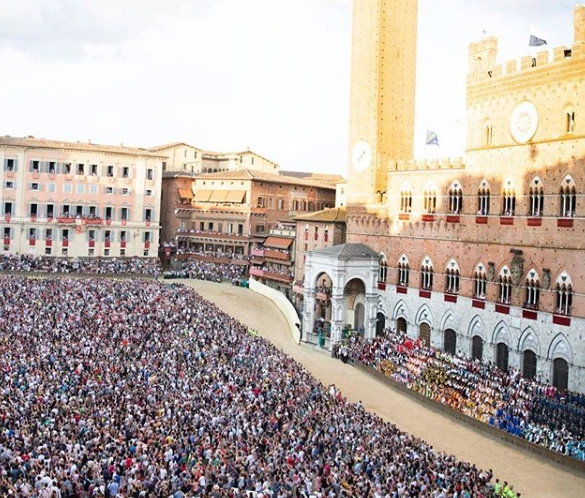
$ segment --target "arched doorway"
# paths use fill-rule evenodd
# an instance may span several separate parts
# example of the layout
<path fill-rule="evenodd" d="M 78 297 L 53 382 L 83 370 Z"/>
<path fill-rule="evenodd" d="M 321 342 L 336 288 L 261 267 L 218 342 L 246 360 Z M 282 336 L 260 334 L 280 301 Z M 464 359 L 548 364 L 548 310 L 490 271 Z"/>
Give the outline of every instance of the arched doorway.
<path fill-rule="evenodd" d="M 430 346 L 431 342 L 431 332 L 430 325 L 427 323 L 421 323 L 419 329 L 419 337 L 426 347 Z"/>
<path fill-rule="evenodd" d="M 533 379 L 536 377 L 537 365 L 537 358 L 535 353 L 531 350 L 525 350 L 523 353 L 523 367 L 522 369 L 523 377 L 527 379 Z"/>
<path fill-rule="evenodd" d="M 471 359 L 476 360 L 483 361 L 483 339 L 475 334 L 471 340 Z"/>
<path fill-rule="evenodd" d="M 507 371 L 509 364 L 509 349 L 507 345 L 503 343 L 498 343 L 496 347 L 496 363 L 497 367 L 503 371 Z"/>
<path fill-rule="evenodd" d="M 361 332 L 362 331 L 364 326 L 365 308 L 363 304 L 362 303 L 358 303 L 355 307 L 354 312 L 354 329 Z"/>
<path fill-rule="evenodd" d="M 380 312 L 377 313 L 376 332 L 376 336 L 380 336 L 384 335 L 385 326 L 386 318 L 384 314 Z"/>
<path fill-rule="evenodd" d="M 444 332 L 444 351 L 450 354 L 454 355 L 456 354 L 457 336 L 455 331 L 451 329 L 446 329 Z"/>
<path fill-rule="evenodd" d="M 557 389 L 562 390 L 568 390 L 568 382 L 569 366 L 566 360 L 560 358 L 556 358 L 553 362 L 553 384 Z"/>
<path fill-rule="evenodd" d="M 407 323 L 406 319 L 401 317 L 397 319 L 397 330 L 398 332 L 406 334 L 407 330 Z"/>

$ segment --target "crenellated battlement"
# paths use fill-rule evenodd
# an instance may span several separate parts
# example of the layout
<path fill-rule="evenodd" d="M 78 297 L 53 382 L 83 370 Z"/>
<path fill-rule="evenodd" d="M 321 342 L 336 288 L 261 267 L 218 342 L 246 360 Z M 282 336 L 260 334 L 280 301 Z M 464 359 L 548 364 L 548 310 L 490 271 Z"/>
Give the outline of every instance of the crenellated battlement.
<path fill-rule="evenodd" d="M 469 66 L 468 83 L 482 82 L 513 75 L 517 76 L 547 67 L 558 66 L 565 63 L 569 64 L 579 59 L 585 59 L 585 6 L 579 6 L 574 9 L 574 43 L 570 46 L 562 46 L 556 47 L 551 50 L 542 50 L 534 56 L 529 55 L 523 56 L 518 59 L 512 59 L 500 64 L 496 63 L 498 48 L 498 38 L 491 36 L 469 44 Z"/>
<path fill-rule="evenodd" d="M 405 161 L 394 161 L 390 162 L 388 171 L 391 173 L 397 171 L 401 172 L 406 171 L 420 171 L 439 170 L 464 169 L 465 165 L 461 156 L 456 158 L 426 159 L 421 159 Z"/>

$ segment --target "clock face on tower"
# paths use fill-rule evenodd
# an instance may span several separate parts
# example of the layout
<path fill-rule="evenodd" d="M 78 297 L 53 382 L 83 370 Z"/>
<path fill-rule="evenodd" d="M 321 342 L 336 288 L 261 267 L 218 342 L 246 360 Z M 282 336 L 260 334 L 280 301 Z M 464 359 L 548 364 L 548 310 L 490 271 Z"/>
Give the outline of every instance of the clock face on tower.
<path fill-rule="evenodd" d="M 362 140 L 356 143 L 352 151 L 352 164 L 355 171 L 360 172 L 364 171 L 371 165 L 372 159 L 372 151 L 370 145 L 365 141 Z"/>
<path fill-rule="evenodd" d="M 538 112 L 534 104 L 528 101 L 523 101 L 516 106 L 513 110 L 510 119 L 510 129 L 512 137 L 518 144 L 525 144 L 535 135 L 538 125 Z"/>

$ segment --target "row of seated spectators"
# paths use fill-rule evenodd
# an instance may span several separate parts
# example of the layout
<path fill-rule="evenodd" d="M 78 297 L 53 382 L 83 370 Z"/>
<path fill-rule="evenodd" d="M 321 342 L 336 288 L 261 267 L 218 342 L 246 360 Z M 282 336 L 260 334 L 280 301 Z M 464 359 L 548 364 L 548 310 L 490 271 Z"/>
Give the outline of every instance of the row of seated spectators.
<path fill-rule="evenodd" d="M 300 364 L 185 286 L 144 279 L 90 279 L 1 277 L 0 282 L 0 371 L 2 375 L 2 397 L 0 405 L 0 496 L 39 498 L 142 497 L 317 498 L 340 497 L 371 498 L 484 498 L 493 496 L 492 474 L 446 454 L 366 411 L 359 403 L 349 403 L 335 386 L 322 385 Z"/>
<path fill-rule="evenodd" d="M 158 258 L 127 258 L 122 259 L 112 258 L 65 258 L 40 256 L 25 254 L 14 254 L 4 253 L 0 258 L 0 271 L 12 271 L 73 274 L 77 273 L 92 274 L 120 274 L 153 276 L 158 277 L 161 271 L 161 267 Z"/>
<path fill-rule="evenodd" d="M 248 267 L 244 265 L 230 264 L 224 264 L 195 260 L 184 263 L 177 267 L 165 273 L 165 278 L 184 278 L 197 279 L 217 282 L 230 281 L 235 284 L 247 278 Z"/>
<path fill-rule="evenodd" d="M 561 392 L 549 384 L 522 377 L 521 372 L 511 368 L 506 373 L 490 363 L 483 363 L 459 356 L 455 356 L 426 346 L 418 339 L 414 341 L 401 333 L 393 331 L 364 344 L 355 352 L 360 361 L 382 372 L 396 381 L 462 413 L 536 444 L 580 460 L 585 460 L 585 395 L 571 392 Z"/>
<path fill-rule="evenodd" d="M 178 248 L 175 254 L 182 255 L 196 255 L 213 257 L 218 258 L 225 258 L 243 260 L 249 260 L 249 257 L 245 254 L 228 251 L 226 252 L 222 251 L 202 250 L 191 250 L 183 248 Z"/>

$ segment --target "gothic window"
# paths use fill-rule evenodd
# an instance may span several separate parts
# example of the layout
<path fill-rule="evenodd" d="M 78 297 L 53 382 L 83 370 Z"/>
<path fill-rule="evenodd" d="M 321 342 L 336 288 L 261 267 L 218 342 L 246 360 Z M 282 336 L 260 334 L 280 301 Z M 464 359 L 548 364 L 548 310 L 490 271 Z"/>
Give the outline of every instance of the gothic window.
<path fill-rule="evenodd" d="M 477 196 L 477 201 L 478 207 L 477 214 L 480 215 L 485 216 L 489 215 L 490 209 L 490 192 L 489 185 L 486 180 L 483 180 L 480 185 Z"/>
<path fill-rule="evenodd" d="M 540 293 L 540 285 L 538 275 L 535 270 L 531 269 L 528 273 L 525 283 L 525 300 L 524 307 L 528 309 L 537 310 L 539 305 Z"/>
<path fill-rule="evenodd" d="M 432 290 L 433 286 L 433 266 L 430 258 L 426 257 L 423 262 L 421 266 L 421 276 L 420 285 L 421 289 L 426 290 Z"/>
<path fill-rule="evenodd" d="M 462 209 L 463 198 L 462 189 L 458 181 L 454 181 L 449 190 L 449 210 L 450 214 L 456 215 L 460 213 Z"/>
<path fill-rule="evenodd" d="M 488 146 L 492 145 L 493 141 L 493 126 L 488 123 L 484 125 L 484 146 Z"/>
<path fill-rule="evenodd" d="M 505 186 L 502 191 L 502 216 L 515 216 L 516 200 L 516 194 L 515 189 L 511 181 L 508 180 Z"/>
<path fill-rule="evenodd" d="M 499 302 L 503 304 L 510 304 L 512 295 L 512 278 L 511 273 L 508 267 L 504 267 L 500 273 L 499 280 Z"/>
<path fill-rule="evenodd" d="M 423 204 L 424 212 L 428 214 L 433 214 L 436 212 L 437 198 L 436 189 L 433 184 L 429 183 L 425 189 L 423 193 Z"/>
<path fill-rule="evenodd" d="M 379 270 L 378 275 L 378 282 L 386 282 L 387 280 L 387 276 L 388 266 L 385 257 L 383 256 L 380 262 Z"/>
<path fill-rule="evenodd" d="M 474 275 L 474 297 L 478 299 L 486 299 L 487 283 L 487 277 L 485 267 L 481 263 L 477 265 Z"/>
<path fill-rule="evenodd" d="M 536 176 L 531 183 L 529 190 L 529 216 L 534 217 L 541 217 L 543 213 L 544 199 L 544 193 L 542 184 L 541 180 Z"/>
<path fill-rule="evenodd" d="M 454 260 L 451 260 L 448 265 L 445 271 L 445 293 L 454 294 L 459 294 L 460 275 L 459 268 L 457 264 Z"/>
<path fill-rule="evenodd" d="M 397 266 L 397 272 L 398 276 L 397 283 L 398 286 L 404 286 L 404 287 L 408 286 L 409 280 L 409 264 L 408 260 L 404 254 L 400 259 Z"/>
<path fill-rule="evenodd" d="M 575 217 L 576 197 L 576 188 L 575 183 L 573 179 L 570 175 L 567 175 L 560 189 L 560 217 L 571 218 Z"/>
<path fill-rule="evenodd" d="M 407 183 L 400 189 L 400 213 L 410 213 L 412 210 L 412 187 Z"/>
<path fill-rule="evenodd" d="M 555 313 L 566 315 L 571 315 L 573 295 L 573 289 L 571 280 L 569 276 L 566 272 L 562 272 L 557 281 L 555 289 L 556 293 L 556 300 Z"/>
<path fill-rule="evenodd" d="M 567 133 L 573 133 L 575 129 L 575 112 L 571 109 L 566 111 L 565 110 L 564 119 L 564 132 Z"/>

